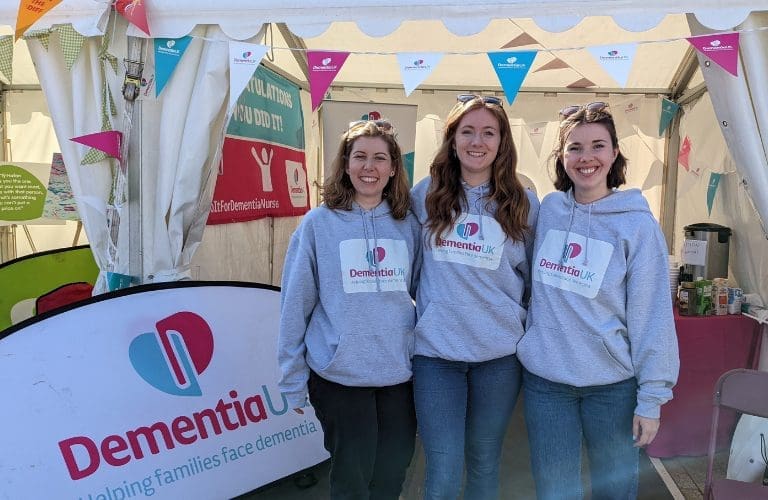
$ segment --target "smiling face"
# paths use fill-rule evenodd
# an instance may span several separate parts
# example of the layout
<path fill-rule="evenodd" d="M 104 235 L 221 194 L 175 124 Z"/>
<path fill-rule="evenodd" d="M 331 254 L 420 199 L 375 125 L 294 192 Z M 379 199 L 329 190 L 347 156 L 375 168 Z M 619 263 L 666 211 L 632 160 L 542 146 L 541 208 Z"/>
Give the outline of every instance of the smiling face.
<path fill-rule="evenodd" d="M 354 200 L 365 209 L 375 208 L 382 200 L 382 194 L 390 179 L 394 173 L 392 160 L 387 142 L 380 137 L 373 137 L 361 136 L 355 140 L 350 150 L 345 171 L 349 176 L 355 191 Z"/>
<path fill-rule="evenodd" d="M 460 121 L 454 137 L 454 149 L 460 163 L 462 179 L 472 186 L 477 186 L 489 180 L 492 174 L 492 166 L 498 152 L 501 139 L 498 120 L 490 111 L 484 108 L 479 108 L 467 113 Z"/>
<path fill-rule="evenodd" d="M 562 154 L 562 159 L 565 171 L 573 184 L 574 196 L 578 203 L 590 203 L 606 196 L 611 192 L 607 182 L 608 175 L 618 153 L 618 149 L 613 147 L 610 134 L 605 126 L 599 123 L 582 123 L 574 128 L 566 138 Z"/>

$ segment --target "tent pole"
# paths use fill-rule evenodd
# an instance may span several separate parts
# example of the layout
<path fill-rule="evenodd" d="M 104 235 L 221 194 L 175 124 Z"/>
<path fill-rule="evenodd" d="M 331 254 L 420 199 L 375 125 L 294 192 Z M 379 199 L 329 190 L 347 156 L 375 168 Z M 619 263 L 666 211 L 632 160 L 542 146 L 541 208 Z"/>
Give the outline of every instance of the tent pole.
<path fill-rule="evenodd" d="M 662 198 L 662 204 L 660 218 L 661 227 L 670 253 L 674 253 L 677 188 L 677 163 L 680 144 L 679 130 L 681 113 L 677 113 L 666 132 Z M 687 88 L 698 67 L 698 60 L 693 47 L 689 47 L 672 80 L 669 94 L 669 98 L 682 106 L 680 100 Z"/>

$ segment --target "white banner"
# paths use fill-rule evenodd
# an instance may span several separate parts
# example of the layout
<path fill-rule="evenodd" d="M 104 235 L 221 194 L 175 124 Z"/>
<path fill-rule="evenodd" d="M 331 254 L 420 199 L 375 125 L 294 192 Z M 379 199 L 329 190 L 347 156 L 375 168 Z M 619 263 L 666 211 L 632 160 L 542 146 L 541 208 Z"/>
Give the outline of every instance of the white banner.
<path fill-rule="evenodd" d="M 276 340 L 279 316 L 279 292 L 275 289 L 233 284 L 187 285 L 176 283 L 130 289 L 35 322 L 0 339 L 0 383 L 6 409 L 0 418 L 0 499 L 120 499 L 140 497 L 205 499 L 234 497 L 325 460 L 322 430 L 310 407 L 301 416 L 290 410 L 277 388 Z"/>

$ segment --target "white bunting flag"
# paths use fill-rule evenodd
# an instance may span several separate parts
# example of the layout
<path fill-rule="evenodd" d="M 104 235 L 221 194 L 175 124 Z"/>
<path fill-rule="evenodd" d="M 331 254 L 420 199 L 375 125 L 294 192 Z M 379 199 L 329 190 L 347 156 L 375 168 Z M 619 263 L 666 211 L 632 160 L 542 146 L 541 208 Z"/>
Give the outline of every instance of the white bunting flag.
<path fill-rule="evenodd" d="M 268 47 L 264 45 L 245 43 L 243 42 L 229 41 L 230 71 L 230 92 L 228 110 L 229 112 L 233 108 L 243 90 L 257 68 L 261 60 L 267 52 Z"/>
<path fill-rule="evenodd" d="M 626 86 L 637 48 L 637 43 L 630 43 L 605 46 L 589 47 L 588 49 L 593 56 L 619 85 L 622 88 Z"/>
<path fill-rule="evenodd" d="M 398 53 L 397 57 L 399 65 L 406 96 L 409 96 L 434 70 L 443 56 L 443 53 L 435 53 L 431 52 L 423 53 L 411 53 Z"/>

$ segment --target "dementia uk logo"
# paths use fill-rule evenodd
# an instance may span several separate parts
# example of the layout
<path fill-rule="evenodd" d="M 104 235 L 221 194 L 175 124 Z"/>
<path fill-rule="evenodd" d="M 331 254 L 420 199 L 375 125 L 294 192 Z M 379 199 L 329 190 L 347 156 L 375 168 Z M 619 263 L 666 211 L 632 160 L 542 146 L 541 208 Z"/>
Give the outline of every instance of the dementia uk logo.
<path fill-rule="evenodd" d="M 422 59 L 418 59 L 413 61 L 410 65 L 408 64 L 404 65 L 403 68 L 404 70 L 409 71 L 419 70 L 421 71 L 430 69 L 432 67 L 428 64 L 425 64 L 425 61 Z"/>
<path fill-rule="evenodd" d="M 179 312 L 156 323 L 156 332 L 143 333 L 132 341 L 129 348 L 129 357 L 132 365 L 138 374 L 148 383 L 157 389 L 169 394 L 183 396 L 201 396 L 202 394 L 197 377 L 208 367 L 213 355 L 213 334 L 207 322 L 199 315 L 189 312 Z"/>
<path fill-rule="evenodd" d="M 256 64 L 257 62 L 254 57 L 254 53 L 250 51 L 244 51 L 240 57 L 233 57 L 233 63 L 238 64 Z"/>
<path fill-rule="evenodd" d="M 729 44 L 723 44 L 720 39 L 715 39 L 711 41 L 710 40 L 709 45 L 702 45 L 701 49 L 704 53 L 711 52 L 727 51 L 734 50 L 733 46 Z"/>
<path fill-rule="evenodd" d="M 339 68 L 338 64 L 332 64 L 334 60 L 330 57 L 326 57 L 321 60 L 321 65 L 313 65 L 312 68 L 313 71 L 329 71 L 334 72 L 338 70 Z"/>
<path fill-rule="evenodd" d="M 467 223 L 462 223 L 457 225 L 456 232 L 459 237 L 466 240 L 470 237 L 475 235 L 479 229 L 479 224 L 472 222 Z"/>
<path fill-rule="evenodd" d="M 180 55 L 180 50 L 173 47 L 177 44 L 175 40 L 172 39 L 167 41 L 165 45 L 159 45 L 157 49 L 158 52 L 170 55 L 176 56 Z"/>
<path fill-rule="evenodd" d="M 277 400 L 283 402 L 279 408 L 275 408 L 272 395 L 265 384 L 258 393 L 243 397 L 233 388 L 207 408 L 160 420 L 156 416 L 148 415 L 149 422 L 142 425 L 129 424 L 115 417 L 116 425 L 133 427 L 127 430 L 108 431 L 101 436 L 76 435 L 57 442 L 63 461 L 72 480 L 80 480 L 97 472 L 104 464 L 114 467 L 120 467 L 181 447 L 187 446 L 267 420 L 271 415 L 278 416 L 289 410 L 286 398 L 280 394 Z M 210 325 L 200 316 L 191 312 L 181 311 L 156 322 L 156 331 L 139 334 L 129 345 L 128 356 L 132 366 L 145 382 L 157 389 L 173 396 L 202 396 L 198 377 L 209 367 L 214 351 L 214 340 Z M 316 431 L 314 423 L 306 422 L 276 434 L 282 440 L 290 440 Z M 212 459 L 193 472 L 183 472 L 182 478 L 226 464 L 228 451 L 224 445 L 221 459 Z M 260 450 L 271 445 L 256 443 L 250 446 Z M 158 478 L 158 487 L 171 481 L 161 482 Z"/>
<path fill-rule="evenodd" d="M 629 56 L 621 54 L 619 51 L 614 49 L 607 52 L 606 55 L 601 55 L 600 58 L 601 61 L 624 61 L 629 60 Z"/>
<path fill-rule="evenodd" d="M 385 249 L 381 247 L 376 247 L 366 253 L 366 260 L 370 266 L 374 267 L 378 267 L 379 263 L 383 261 L 386 255 Z"/>
<path fill-rule="evenodd" d="M 518 58 L 514 56 L 509 56 L 505 61 L 497 62 L 497 68 L 518 69 L 523 69 L 527 68 L 527 64 L 518 62 Z"/>
<path fill-rule="evenodd" d="M 563 256 L 563 262 L 565 263 L 579 255 L 581 252 L 581 245 L 576 243 L 572 242 L 565 245 L 563 251 L 562 258 Z"/>

